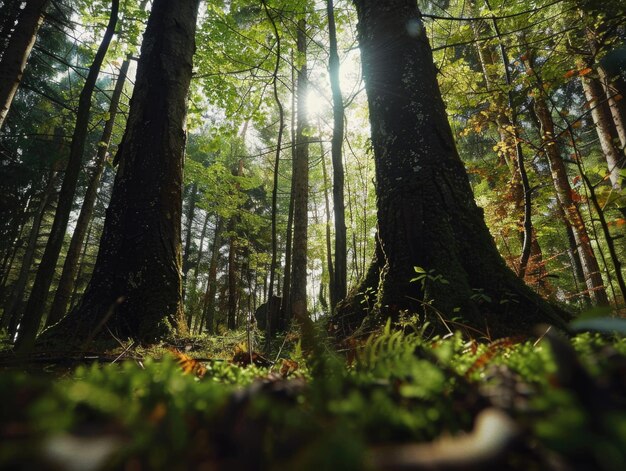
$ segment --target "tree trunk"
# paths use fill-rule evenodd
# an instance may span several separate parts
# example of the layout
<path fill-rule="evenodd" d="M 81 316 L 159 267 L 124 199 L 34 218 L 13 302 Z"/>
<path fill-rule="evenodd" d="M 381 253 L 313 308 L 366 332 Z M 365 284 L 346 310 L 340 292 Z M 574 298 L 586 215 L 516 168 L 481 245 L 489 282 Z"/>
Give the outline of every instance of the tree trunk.
<path fill-rule="evenodd" d="M 44 18 L 44 13 L 48 0 L 28 0 L 18 16 L 16 25 L 0 61 L 0 130 L 5 121 L 15 94 L 20 84 L 27 61 L 37 36 L 37 32 Z"/>
<path fill-rule="evenodd" d="M 332 161 L 333 169 L 333 200 L 335 235 L 334 271 L 330 271 L 331 267 L 329 263 L 329 273 L 331 273 L 331 309 L 334 310 L 339 302 L 347 296 L 347 240 L 345 218 L 344 187 L 344 174 L 342 148 L 344 133 L 344 109 L 339 76 L 340 63 L 338 53 L 334 12 L 333 0 L 327 0 L 327 10 L 329 34 L 329 74 L 332 93 L 333 107 Z"/>
<path fill-rule="evenodd" d="M 12 292 L 4 308 L 0 329 L 5 329 L 12 325 L 17 325 L 22 316 L 23 300 L 29 276 L 35 255 L 35 251 L 40 232 L 41 224 L 44 216 L 54 192 L 57 171 L 53 168 L 50 172 L 46 186 L 43 192 L 37 209 L 35 213 L 27 245 L 21 262 L 20 271 L 16 282 L 12 289 Z"/>
<path fill-rule="evenodd" d="M 22 325 L 17 342 L 18 349 L 23 351 L 28 350 L 33 346 L 46 305 L 46 301 L 64 239 L 74 199 L 79 174 L 81 169 L 83 153 L 88 131 L 91 100 L 99 72 L 115 30 L 118 18 L 119 0 L 113 0 L 110 18 L 101 43 L 95 56 L 79 98 L 79 103 L 74 131 L 70 148 L 70 152 L 58 200 L 56 212 L 51 231 L 37 274 L 26 309 Z"/>
<path fill-rule="evenodd" d="M 585 75 L 581 80 L 586 99 L 591 111 L 592 118 L 595 125 L 601 148 L 607 163 L 611 183 L 614 189 L 621 189 L 622 185 L 622 178 L 619 171 L 626 167 L 626 159 L 624 152 L 620 152 L 616 147 L 613 142 L 611 130 L 611 119 L 605 112 L 605 95 L 601 83 L 596 79 Z"/>
<path fill-rule="evenodd" d="M 230 234 L 228 264 L 228 308 L 227 325 L 229 330 L 234 330 L 237 326 L 237 302 L 238 280 L 237 261 L 238 243 L 236 231 L 237 223 L 237 215 L 233 214 L 230 219 L 228 229 Z M 239 159 L 236 173 L 236 176 L 243 176 L 243 160 Z M 236 183 L 236 191 L 239 191 L 240 184 Z"/>
<path fill-rule="evenodd" d="M 532 291 L 505 265 L 485 224 L 482 211 L 476 205 L 465 169 L 456 149 L 436 78 L 436 71 L 421 16 L 414 0 L 393 0 L 386 2 L 371 0 L 355 0 L 359 22 L 358 29 L 363 71 L 369 106 L 372 142 L 376 167 L 376 180 L 379 238 L 375 260 L 357 294 L 344 305 L 347 313 L 358 312 L 357 319 L 362 318 L 369 293 L 377 293 L 372 313 L 379 320 L 396 317 L 401 311 L 420 312 L 441 325 L 432 308 L 443 318 L 462 317 L 463 324 L 482 331 L 485 336 L 494 337 L 531 332 L 535 323 L 548 321 L 563 326 L 564 322 L 553 308 Z M 410 282 L 415 276 L 415 267 L 425 271 L 421 282 Z"/>
<path fill-rule="evenodd" d="M 323 143 L 320 142 L 321 158 L 323 181 L 325 213 L 325 224 L 326 246 L 326 262 L 329 280 L 329 292 L 331 303 L 331 311 L 334 310 L 333 300 L 336 295 L 334 291 L 336 287 L 334 281 L 337 276 L 333 265 L 332 248 L 332 244 L 330 214 L 330 201 L 328 191 L 329 184 L 326 167 L 326 158 Z M 345 294 L 337 301 L 337 302 L 345 298 Z M 320 282 L 320 286 L 324 283 Z"/>
<path fill-rule="evenodd" d="M 193 227 L 193 222 L 195 214 L 197 194 L 198 192 L 198 188 L 196 183 L 192 183 L 190 188 L 189 203 L 186 224 L 186 232 L 182 258 L 182 295 L 184 300 L 186 296 L 187 282 L 187 274 L 190 268 L 189 256 L 190 256 Z M 190 327 L 191 318 L 188 316 L 188 327 Z"/>
<path fill-rule="evenodd" d="M 186 333 L 181 300 L 181 250 L 182 176 L 185 142 L 186 103 L 192 72 L 198 0 L 154 0 L 144 37 L 126 129 L 115 160 L 119 162 L 93 275 L 80 304 L 61 322 L 47 331 L 49 340 L 57 333 L 85 341 L 98 335 L 110 340 L 109 330 L 119 338 L 131 337 L 142 342 L 153 342 L 171 333 L 173 328 Z"/>
<path fill-rule="evenodd" d="M 308 170 L 309 158 L 308 139 L 306 135 L 308 124 L 306 105 L 308 90 L 308 80 L 306 58 L 307 40 L 305 19 L 298 20 L 297 40 L 298 52 L 302 64 L 297 73 L 297 118 L 295 151 L 293 168 L 294 174 L 294 215 L 291 295 L 291 303 L 292 315 L 301 326 L 305 325 L 308 319 L 307 306 L 307 240 L 308 218 Z"/>
<path fill-rule="evenodd" d="M 59 321 L 66 313 L 75 282 L 80 254 L 93 213 L 101 178 L 104 168 L 115 121 L 129 65 L 131 59 L 127 58 L 123 63 L 112 95 L 109 110 L 109 117 L 105 124 L 98 146 L 98 151 L 95 159 L 93 172 L 89 181 L 79 216 L 70 243 L 59 282 L 50 311 L 46 321 L 46 326 L 52 325 Z"/>
<path fill-rule="evenodd" d="M 213 244 L 211 250 L 211 256 L 208 273 L 208 277 L 202 317 L 203 321 L 200 325 L 199 331 L 201 334 L 204 324 L 208 333 L 215 334 L 215 327 L 214 323 L 215 315 L 215 299 L 217 292 L 217 272 L 219 255 L 219 251 L 221 244 L 223 222 L 222 218 L 218 216 L 216 221 Z"/>
<path fill-rule="evenodd" d="M 294 205 L 295 180 L 296 178 L 294 168 L 296 161 L 296 148 L 295 144 L 296 140 L 296 99 L 297 87 L 295 75 L 295 67 L 291 67 L 291 82 L 292 86 L 290 127 L 291 147 L 292 169 L 291 182 L 285 244 L 285 261 L 283 287 L 279 325 L 281 329 L 285 329 L 290 321 L 292 316 L 291 293 L 292 259 L 293 251 L 293 227 Z M 293 50 L 291 53 L 291 63 L 294 64 Z"/>
<path fill-rule="evenodd" d="M 615 85 L 615 83 L 619 78 L 610 77 L 602 66 L 598 64 L 597 70 L 599 75 L 599 78 L 604 90 L 615 128 L 619 138 L 622 152 L 626 152 L 626 105 L 624 105 L 623 97 Z"/>

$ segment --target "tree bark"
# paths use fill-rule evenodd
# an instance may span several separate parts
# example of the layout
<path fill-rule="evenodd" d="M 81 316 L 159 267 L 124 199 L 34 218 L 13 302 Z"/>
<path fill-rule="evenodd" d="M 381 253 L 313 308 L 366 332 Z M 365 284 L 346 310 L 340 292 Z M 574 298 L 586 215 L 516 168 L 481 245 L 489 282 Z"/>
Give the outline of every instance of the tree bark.
<path fill-rule="evenodd" d="M 376 182 L 379 237 L 375 260 L 359 290 L 345 306 L 346 312 L 361 311 L 356 319 L 362 318 L 369 293 L 377 293 L 371 314 L 379 321 L 397 317 L 401 311 L 418 312 L 434 320 L 433 307 L 443 319 L 462 316 L 464 325 L 480 330 L 485 336 L 494 337 L 531 332 L 535 323 L 548 321 L 564 327 L 564 322 L 554 309 L 526 286 L 504 263 L 485 224 L 482 211 L 476 205 L 465 169 L 456 149 L 436 78 L 436 70 L 420 13 L 414 0 L 393 0 L 386 2 L 371 0 L 354 0 L 359 20 L 358 30 L 364 80 L 369 104 L 372 142 L 376 168 Z M 410 282 L 415 276 L 415 266 L 427 273 L 422 283 Z"/>
<path fill-rule="evenodd" d="M 215 328 L 214 324 L 215 316 L 215 305 L 217 290 L 217 273 L 219 254 L 221 243 L 223 222 L 222 218 L 218 216 L 216 221 L 213 244 L 211 250 L 211 257 L 209 267 L 207 285 L 204 300 L 203 314 L 202 317 L 203 321 L 200 325 L 199 330 L 201 334 L 203 327 L 203 323 L 209 334 L 215 333 Z"/>
<path fill-rule="evenodd" d="M 44 13 L 48 0 L 28 0 L 18 16 L 16 25 L 0 61 L 0 129 L 1 129 L 11 106 L 13 99 L 21 81 L 27 61 L 37 36 L 37 32 L 44 18 Z"/>
<path fill-rule="evenodd" d="M 122 64 L 118 78 L 111 99 L 109 110 L 109 117 L 105 124 L 98 146 L 98 151 L 94 163 L 93 171 L 88 184 L 79 216 L 70 243 L 61 275 L 50 311 L 46 321 L 46 326 L 52 325 L 59 321 L 67 312 L 69 300 L 72 294 L 78 268 L 78 262 L 81 251 L 93 213 L 101 178 L 104 168 L 115 121 L 130 62 L 128 57 Z"/>
<path fill-rule="evenodd" d="M 308 76 L 306 60 L 307 45 L 306 24 L 305 19 L 299 19 L 297 30 L 297 45 L 302 65 L 297 72 L 297 118 L 295 151 L 293 168 L 294 176 L 294 197 L 293 240 L 291 300 L 292 317 L 304 328 L 308 321 L 307 302 L 307 243 L 308 213 L 309 147 L 307 134 L 308 122 L 306 103 L 308 91 Z"/>
<path fill-rule="evenodd" d="M 80 94 L 77 115 L 66 169 L 57 204 L 57 208 L 50 235 L 37 274 L 26 309 L 23 321 L 16 345 L 22 351 L 30 349 L 34 343 L 46 305 L 46 301 L 66 232 L 82 162 L 83 153 L 88 131 L 91 101 L 97 78 L 106 53 L 114 34 L 118 18 L 119 0 L 113 0 L 110 17 L 103 38 L 97 51 Z"/>
<path fill-rule="evenodd" d="M 614 189 L 621 189 L 622 185 L 622 179 L 619 172 L 626 167 L 626 156 L 616 148 L 613 142 L 611 130 L 611 119 L 607 114 L 604 107 L 605 95 L 601 83 L 595 78 L 584 75 L 581 80 L 586 99 L 591 111 L 592 118 L 595 125 L 601 148 L 607 163 L 611 183 Z"/>
<path fill-rule="evenodd" d="M 615 86 L 616 80 L 612 77 L 610 77 L 602 66 L 599 63 L 597 69 L 600 81 L 603 87 L 616 131 L 620 141 L 622 153 L 626 151 L 626 105 L 624 105 L 624 98 Z"/>
<path fill-rule="evenodd" d="M 329 263 L 329 272 L 331 276 L 331 309 L 334 311 L 339 301 L 345 298 L 347 294 L 347 233 L 345 219 L 344 186 L 344 173 L 342 149 L 344 134 L 344 108 L 339 76 L 340 66 L 337 43 L 333 0 L 327 0 L 327 10 L 329 34 L 329 73 L 333 104 L 333 132 L 331 146 L 333 173 L 333 201 L 335 236 L 335 251 L 333 272 Z"/>
<path fill-rule="evenodd" d="M 198 187 L 196 183 L 192 183 L 190 190 L 188 211 L 186 221 L 185 241 L 182 258 L 182 267 L 183 299 L 184 301 L 187 287 L 187 274 L 190 268 L 189 256 L 190 256 L 193 227 L 193 223 L 195 214 L 197 194 L 198 192 Z M 190 327 L 191 318 L 188 316 L 188 327 Z"/>
<path fill-rule="evenodd" d="M 133 338 L 142 342 L 153 342 L 171 333 L 175 329 L 182 333 L 186 332 L 181 299 L 181 227 L 183 171 L 187 98 L 192 72 L 198 0 L 154 0 L 144 37 L 125 134 L 115 159 L 119 164 L 105 221 L 98 255 L 91 280 L 79 305 L 57 325 L 48 330 L 44 340 L 51 339 L 57 334 L 76 338 L 81 342 L 98 336 L 111 341 L 109 331 L 119 338 Z"/>
<path fill-rule="evenodd" d="M 234 213 L 230 219 L 228 229 L 230 234 L 229 239 L 228 272 L 228 304 L 227 325 L 229 330 L 234 330 L 237 326 L 237 305 L 238 298 L 237 294 L 239 281 L 238 278 L 237 261 L 238 243 L 236 231 L 238 217 Z M 243 160 L 239 159 L 236 172 L 236 176 L 243 176 Z M 239 191 L 240 183 L 235 183 L 236 191 Z"/>

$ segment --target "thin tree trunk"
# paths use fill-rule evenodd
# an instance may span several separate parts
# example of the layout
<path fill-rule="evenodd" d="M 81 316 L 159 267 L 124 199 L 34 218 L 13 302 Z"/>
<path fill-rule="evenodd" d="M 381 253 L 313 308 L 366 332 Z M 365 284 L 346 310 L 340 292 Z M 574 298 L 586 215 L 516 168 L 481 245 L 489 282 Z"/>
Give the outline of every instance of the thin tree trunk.
<path fill-rule="evenodd" d="M 78 265 L 78 261 L 85 238 L 93 213 L 101 178 L 104 168 L 117 113 L 125 82 L 130 61 L 128 57 L 122 64 L 119 74 L 111 99 L 109 110 L 109 117 L 105 124 L 98 146 L 98 151 L 95 159 L 93 172 L 89 181 L 81 209 L 67 253 L 62 272 L 49 315 L 46 321 L 46 326 L 52 325 L 59 321 L 67 312 L 69 300 L 73 291 Z"/>
<path fill-rule="evenodd" d="M 335 255 L 334 272 L 329 263 L 329 274 L 331 278 L 330 286 L 331 308 L 333 312 L 338 302 L 345 298 L 347 293 L 347 240 L 345 218 L 344 187 L 344 174 L 342 148 L 344 133 L 344 108 L 340 84 L 339 71 L 340 66 L 338 52 L 334 12 L 333 0 L 327 0 L 327 10 L 329 34 L 329 73 L 333 102 L 333 124 L 332 147 L 333 183 L 333 202 L 335 229 Z"/>
<path fill-rule="evenodd" d="M 615 89 L 613 78 L 608 76 L 605 70 L 602 66 L 598 65 L 597 69 L 601 83 L 603 87 L 613 120 L 613 122 L 621 144 L 621 151 L 626 152 L 626 112 L 623 102 L 624 99 L 616 88 Z"/>
<path fill-rule="evenodd" d="M 94 219 L 92 218 L 89 224 L 87 232 L 83 246 L 82 252 L 78 261 L 78 268 L 73 286 L 71 295 L 68 307 L 68 310 L 73 309 L 77 303 L 77 299 L 79 295 L 79 284 L 82 277 L 86 269 L 87 261 L 86 262 L 87 253 L 92 236 L 94 225 Z"/>
<path fill-rule="evenodd" d="M 293 245 L 293 225 L 294 207 L 295 177 L 294 167 L 296 160 L 295 156 L 296 150 L 295 141 L 296 143 L 296 90 L 297 86 L 295 76 L 295 67 L 291 67 L 291 80 L 292 86 L 291 107 L 292 111 L 290 119 L 291 152 L 292 164 L 292 170 L 286 234 L 285 253 L 284 279 L 283 284 L 283 293 L 281 305 L 280 324 L 280 329 L 285 329 L 287 325 L 291 320 L 292 316 L 291 291 L 292 283 L 291 284 Z M 293 50 L 291 53 L 291 63 L 294 64 Z"/>
<path fill-rule="evenodd" d="M 36 40 L 38 30 L 44 18 L 44 13 L 48 0 L 28 0 L 19 14 L 16 25 L 0 61 L 0 129 L 1 129 L 11 106 L 13 99 L 21 81 L 29 55 Z"/>
<path fill-rule="evenodd" d="M 111 13 L 105 33 L 91 65 L 84 85 L 80 95 L 75 127 L 73 135 L 66 169 L 57 204 L 57 208 L 50 235 L 35 280 L 26 309 L 25 314 L 18 338 L 17 345 L 20 350 L 28 350 L 33 346 L 45 308 L 48 294 L 64 239 L 72 207 L 81 166 L 84 149 L 88 131 L 91 101 L 100 69 L 114 33 L 118 18 L 119 0 L 112 0 Z"/>
<path fill-rule="evenodd" d="M 35 255 L 35 251 L 40 232 L 42 220 L 47 209 L 54 192 L 57 170 L 53 168 L 50 172 L 46 186 L 41 196 L 39 204 L 35 213 L 26 249 L 21 261 L 20 271 L 16 282 L 12 289 L 12 292 L 4 308 L 0 329 L 5 329 L 11 324 L 16 326 L 22 316 L 23 300 L 29 276 Z"/>
<path fill-rule="evenodd" d="M 329 292 L 331 303 L 331 312 L 334 308 L 332 301 L 335 295 L 334 291 L 336 287 L 334 281 L 337 275 L 333 266 L 332 247 L 332 241 L 330 216 L 330 206 L 328 190 L 329 185 L 325 159 L 325 152 L 322 144 L 320 141 L 321 159 L 323 178 L 324 197 L 325 209 L 325 224 L 326 246 L 326 262 L 329 280 Z"/>
<path fill-rule="evenodd" d="M 608 305 L 608 300 L 597 260 L 583 219 L 578 206 L 572 198 L 572 189 L 569 182 L 565 165 L 562 158 L 558 142 L 555 138 L 555 132 L 551 114 L 542 95 L 538 93 L 535 99 L 535 112 L 541 125 L 541 137 L 544 150 L 549 162 L 554 187 L 557 194 L 558 202 L 561 206 L 568 221 L 573 231 L 588 291 L 593 303 L 599 305 Z"/>
<path fill-rule="evenodd" d="M 204 325 L 209 334 L 215 334 L 215 328 L 214 322 L 215 318 L 215 305 L 217 290 L 217 272 L 219 255 L 219 251 L 221 244 L 223 221 L 221 217 L 217 216 L 214 234 L 213 244 L 211 250 L 211 257 L 209 266 L 207 284 L 204 299 L 204 303 L 202 319 L 199 330 L 201 334 Z"/>
<path fill-rule="evenodd" d="M 307 240 L 308 218 L 308 174 L 309 156 L 308 139 L 306 135 L 308 124 L 306 105 L 308 90 L 308 77 L 306 59 L 307 46 L 306 23 L 305 19 L 300 19 L 298 23 L 297 38 L 298 51 L 302 65 L 297 72 L 297 120 L 294 165 L 294 219 L 291 297 L 292 315 L 303 329 L 303 344 L 305 343 L 304 330 L 309 320 L 307 309 Z M 308 345 L 304 348 L 309 348 L 313 345 Z"/>
<path fill-rule="evenodd" d="M 622 178 L 620 174 L 621 170 L 626 167 L 626 158 L 623 152 L 619 152 L 616 148 L 613 142 L 611 130 L 611 119 L 605 112 L 604 102 L 605 96 L 602 85 L 597 79 L 587 76 L 582 76 L 581 80 L 586 99 L 588 104 L 591 109 L 591 114 L 599 140 L 601 148 L 607 163 L 611 183 L 614 189 L 621 189 L 622 185 Z"/>
<path fill-rule="evenodd" d="M 189 198 L 190 198 L 188 209 L 186 224 L 186 229 L 185 242 L 183 250 L 182 263 L 182 296 L 184 301 L 186 297 L 187 283 L 187 274 L 190 268 L 189 265 L 189 259 L 191 247 L 193 224 L 195 214 L 197 193 L 198 193 L 198 186 L 194 181 L 191 185 Z M 189 315 L 187 321 L 189 329 L 191 326 L 191 318 Z"/>
<path fill-rule="evenodd" d="M 275 21 L 271 15 L 265 1 L 263 1 L 263 6 L 267 17 L 273 27 L 276 44 L 276 60 L 272 78 L 272 82 L 274 99 L 278 108 L 279 116 L 279 126 L 276 147 L 276 152 L 274 164 L 271 209 L 271 258 L 269 274 L 269 302 L 267 308 L 265 336 L 265 350 L 269 352 L 274 328 L 278 325 L 278 319 L 274 319 L 275 315 L 278 311 L 277 306 L 275 306 L 274 289 L 274 283 L 276 275 L 278 248 L 277 223 L 277 200 L 280 156 L 282 149 L 282 143 L 284 128 L 284 109 L 279 97 L 278 88 L 278 74 L 280 66 L 281 56 L 281 39 Z"/>
<path fill-rule="evenodd" d="M 238 285 L 237 258 L 238 244 L 236 231 L 237 225 L 237 216 L 233 215 L 230 219 L 228 229 L 230 234 L 229 239 L 228 272 L 228 307 L 227 326 L 229 330 L 234 330 L 237 326 L 237 321 L 236 317 L 237 311 L 237 297 Z M 243 176 L 243 160 L 239 159 L 236 174 L 238 176 Z M 235 186 L 238 192 L 239 188 L 238 182 Z"/>
<path fill-rule="evenodd" d="M 111 341 L 110 331 L 118 338 L 133 338 L 142 342 L 153 342 L 171 334 L 174 329 L 186 333 L 181 298 L 181 227 L 183 171 L 185 141 L 186 105 L 192 71 L 198 0 L 154 0 L 144 37 L 125 134 L 115 160 L 119 164 L 105 221 L 98 255 L 91 280 L 79 306 L 59 323 L 47 330 L 46 341 L 60 335 L 78 339 L 81 343 L 96 336 Z"/>

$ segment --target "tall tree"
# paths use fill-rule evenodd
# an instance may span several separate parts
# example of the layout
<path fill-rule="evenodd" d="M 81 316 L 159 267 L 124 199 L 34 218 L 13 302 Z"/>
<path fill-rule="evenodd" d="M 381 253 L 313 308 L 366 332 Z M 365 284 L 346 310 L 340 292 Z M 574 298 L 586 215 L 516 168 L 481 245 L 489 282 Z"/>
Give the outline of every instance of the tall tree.
<path fill-rule="evenodd" d="M 21 81 L 28 58 L 36 40 L 38 30 L 44 18 L 44 13 L 48 0 L 27 0 L 23 7 L 11 9 L 17 14 L 14 20 L 14 28 L 0 61 L 0 129 L 7 115 L 16 92 Z M 9 0 L 11 4 L 23 4 L 18 0 Z M 9 14 L 9 8 L 5 8 L 4 12 Z"/>
<path fill-rule="evenodd" d="M 46 326 L 51 325 L 59 321 L 66 313 L 69 301 L 72 294 L 76 277 L 81 250 L 91 221 L 102 174 L 104 170 L 106 159 L 122 93 L 126 79 L 126 76 L 131 59 L 127 58 L 122 64 L 119 74 L 111 99 L 109 110 L 109 116 L 106 122 L 98 144 L 98 149 L 93 168 L 81 208 L 66 256 L 61 275 L 50 311 L 46 320 Z"/>
<path fill-rule="evenodd" d="M 375 157 L 379 236 L 375 259 L 357 294 L 341 308 L 341 313 L 352 314 L 346 321 L 359 321 L 364 313 L 363 308 L 372 292 L 378 292 L 376 304 L 382 317 L 397 316 L 401 310 L 431 314 L 431 307 L 447 317 L 462 316 L 464 322 L 484 331 L 493 337 L 531 331 L 533 323 L 546 321 L 564 325 L 556 311 L 527 287 L 506 267 L 485 224 L 482 211 L 475 203 L 466 172 L 457 152 L 437 81 L 431 50 L 415 0 L 391 0 L 387 2 L 372 0 L 354 0 L 359 20 L 358 27 L 363 73 L 369 106 L 372 144 Z M 416 268 L 422 273 L 421 283 L 412 282 Z"/>
<path fill-rule="evenodd" d="M 100 70 L 105 56 L 114 34 L 118 18 L 119 0 L 112 0 L 110 17 L 103 37 L 90 68 L 79 98 L 79 103 L 73 135 L 65 173 L 58 200 L 57 207 L 50 235 L 44 253 L 42 257 L 28 302 L 18 340 L 18 344 L 26 348 L 34 342 L 45 309 L 48 292 L 50 288 L 65 235 L 71 211 L 79 175 L 81 168 L 83 154 L 88 131 L 92 97 Z"/>
<path fill-rule="evenodd" d="M 339 71 L 340 67 L 337 42 L 333 0 L 327 0 L 327 9 L 329 36 L 329 72 L 333 105 L 333 131 L 331 149 L 333 172 L 333 200 L 335 235 L 335 252 L 331 295 L 331 306 L 334 311 L 338 302 L 346 297 L 347 291 L 347 241 L 345 217 L 344 190 L 344 174 L 342 149 L 344 134 L 344 108 L 340 82 Z"/>
<path fill-rule="evenodd" d="M 64 336 L 82 341 L 100 334 L 108 336 L 105 327 L 117 336 L 131 337 L 148 343 L 169 334 L 174 329 L 184 332 L 186 327 L 182 310 L 181 269 L 181 227 L 183 171 L 187 101 L 192 72 L 197 13 L 199 0 L 154 0 L 144 37 L 125 133 L 115 159 L 119 164 L 105 221 L 98 255 L 91 280 L 79 305 L 59 323 L 48 330 L 45 337 Z"/>
<path fill-rule="evenodd" d="M 308 79 L 306 57 L 307 44 L 306 23 L 305 19 L 299 19 L 297 26 L 297 44 L 300 66 L 297 72 L 297 120 L 295 149 L 293 166 L 294 178 L 294 191 L 293 242 L 291 292 L 291 315 L 302 325 L 308 317 L 307 308 L 307 240 L 308 218 L 309 147 L 307 133 L 308 121 L 307 117 L 306 102 L 308 91 Z"/>

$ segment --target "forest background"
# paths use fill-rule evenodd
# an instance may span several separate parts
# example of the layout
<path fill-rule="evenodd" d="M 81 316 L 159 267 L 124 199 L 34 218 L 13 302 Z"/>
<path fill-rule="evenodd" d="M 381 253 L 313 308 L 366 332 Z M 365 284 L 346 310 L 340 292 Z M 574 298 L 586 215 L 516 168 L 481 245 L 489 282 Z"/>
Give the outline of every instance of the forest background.
<path fill-rule="evenodd" d="M 139 432 L 135 444 L 142 459 L 163 467 L 208 432 L 184 414 L 201 410 L 210 424 L 246 410 L 260 393 L 308 404 L 302 409 L 268 407 L 267 423 L 246 422 L 253 432 L 287 421 L 301 437 L 318 437 L 332 416 L 336 435 L 301 442 L 334 450 L 358 469 L 363 460 L 375 467 L 393 467 L 395 452 L 361 456 L 363 444 L 432 439 L 444 431 L 468 430 L 487 416 L 513 438 L 495 451 L 498 460 L 527 424 L 542 445 L 529 441 L 534 452 L 516 463 L 587 463 L 607 469 L 624 461 L 620 368 L 624 341 L 583 334 L 570 343 L 547 333 L 553 357 L 527 339 L 538 319 L 566 327 L 573 316 L 614 316 L 583 325 L 605 332 L 622 331 L 626 286 L 623 278 L 626 157 L 626 9 L 622 3 L 589 0 L 429 2 L 391 1 L 306 1 L 218 2 L 2 0 L 0 20 L 0 322 L 5 346 L 22 355 L 37 346 L 45 354 L 29 361 L 72 362 L 75 351 L 51 359 L 50 352 L 72 346 L 85 352 L 103 339 L 118 349 L 112 357 L 98 349 L 95 359 L 115 363 L 125 355 L 142 368 L 77 370 L 78 380 L 52 389 L 8 375 L 2 398 L 16 388 L 44 397 L 32 410 L 46 410 L 49 421 L 19 415 L 24 407 L 9 407 L 0 433 L 8 438 L 81 425 L 95 411 L 111 420 L 127 396 L 141 397 L 124 425 Z M 180 380 L 167 362 L 144 369 L 141 347 L 164 342 L 181 348 L 210 350 L 222 356 L 236 344 L 234 363 L 271 366 L 287 378 L 300 368 L 292 359 L 277 363 L 282 351 L 310 366 L 298 379 L 282 382 L 269 372 L 261 389 L 249 388 L 224 410 L 230 389 Z M 241 440 L 255 458 L 292 459 L 288 438 L 271 447 L 258 436 L 242 437 L 227 419 L 228 446 L 186 460 L 225 458 L 244 465 L 249 456 L 236 452 Z M 213 363 L 207 375 L 226 384 L 248 384 L 259 373 Z M 416 63 L 391 39 L 399 36 L 377 18 L 404 20 L 407 38 L 420 38 Z M 140 429 L 142 422 L 158 425 L 181 437 L 168 456 L 146 448 L 158 431 Z M 338 367 L 314 332 L 330 331 L 347 357 L 348 368 Z M 208 368 L 175 349 L 174 354 L 185 369 L 205 377 Z M 530 384 L 542 401 L 530 406 L 543 417 L 529 419 L 524 388 Z M 0 464 L 28 457 L 28 446 L 0 456 Z M 411 239 L 415 214 L 407 211 L 419 205 L 423 232 Z M 492 391 L 475 385 L 491 371 L 497 383 Z M 404 186 L 406 174 L 424 175 L 423 166 L 434 178 L 415 177 L 419 187 Z M 415 144 L 421 138 L 443 150 L 441 156 Z M 397 57 L 407 57 L 406 69 L 419 75 L 393 76 L 405 63 Z M 358 433 L 346 451 L 345 430 Z M 571 346 L 587 355 L 583 368 Z M 386 160 L 399 142 L 408 148 Z M 129 293 L 110 288 L 120 279 Z M 441 121 L 444 103 L 451 132 Z M 178 403 L 175 392 L 184 390 L 188 398 Z M 25 360 L 8 352 L 3 361 Z M 276 363 L 256 353 L 277 354 Z M 440 191 L 442 180 L 457 184 Z M 461 456 L 462 469 L 474 455 Z M 313 379 L 310 392 L 301 380 Z"/>

